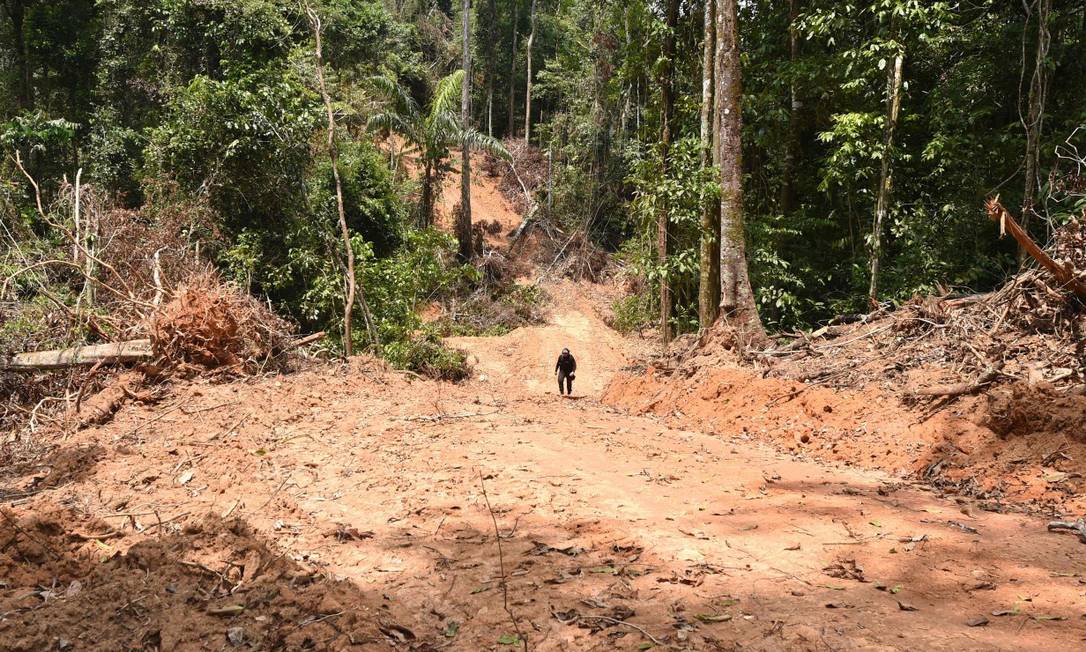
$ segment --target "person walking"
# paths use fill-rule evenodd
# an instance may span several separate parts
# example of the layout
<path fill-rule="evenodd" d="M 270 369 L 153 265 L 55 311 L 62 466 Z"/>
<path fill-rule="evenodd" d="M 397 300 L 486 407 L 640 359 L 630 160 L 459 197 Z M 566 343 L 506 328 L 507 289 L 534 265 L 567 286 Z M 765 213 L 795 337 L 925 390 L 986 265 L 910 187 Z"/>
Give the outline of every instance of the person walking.
<path fill-rule="evenodd" d="M 571 354 L 568 348 L 563 349 L 556 363 L 555 372 L 557 376 L 560 395 L 572 395 L 572 384 L 575 377 L 576 366 L 576 360 Z"/>

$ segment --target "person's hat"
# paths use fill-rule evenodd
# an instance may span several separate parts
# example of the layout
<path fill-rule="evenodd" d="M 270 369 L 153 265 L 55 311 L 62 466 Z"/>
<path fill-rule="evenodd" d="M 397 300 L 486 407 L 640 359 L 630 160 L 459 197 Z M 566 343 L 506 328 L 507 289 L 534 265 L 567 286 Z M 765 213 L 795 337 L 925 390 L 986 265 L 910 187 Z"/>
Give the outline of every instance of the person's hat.
<path fill-rule="evenodd" d="M 569 349 L 567 348 L 563 348 L 562 352 L 563 354 L 567 354 L 570 353 Z"/>

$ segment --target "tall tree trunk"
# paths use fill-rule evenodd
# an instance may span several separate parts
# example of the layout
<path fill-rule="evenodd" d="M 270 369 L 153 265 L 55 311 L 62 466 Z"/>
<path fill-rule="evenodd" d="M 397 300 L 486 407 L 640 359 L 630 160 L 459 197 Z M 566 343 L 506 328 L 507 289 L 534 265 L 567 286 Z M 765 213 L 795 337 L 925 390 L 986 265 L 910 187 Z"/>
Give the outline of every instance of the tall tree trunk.
<path fill-rule="evenodd" d="M 498 34 L 495 29 L 497 22 L 496 0 L 488 0 L 488 12 L 486 46 L 486 69 L 487 125 L 487 134 L 493 138 L 493 107 L 495 83 L 496 55 L 496 42 Z"/>
<path fill-rule="evenodd" d="M 719 202 L 706 202 L 702 208 L 701 221 L 699 299 L 700 328 L 707 328 L 715 322 L 719 305 Z M 703 169 L 715 163 L 712 153 L 715 133 L 713 116 L 716 44 L 715 40 L 716 0 L 705 0 L 702 84 L 702 96 L 700 133 L 702 146 L 700 164 Z"/>
<path fill-rule="evenodd" d="M 880 177 L 872 237 L 870 271 L 869 302 L 872 308 L 878 307 L 878 277 L 880 268 L 882 251 L 882 230 L 888 214 L 892 190 L 892 165 L 894 137 L 901 105 L 901 91 L 903 83 L 903 66 L 904 50 L 899 50 L 895 55 L 893 61 L 887 67 L 886 119 L 884 130 Z"/>
<path fill-rule="evenodd" d="M 1047 95 L 1048 80 L 1046 63 L 1051 41 L 1048 22 L 1052 6 L 1052 0 L 1036 0 L 1037 38 L 1033 73 L 1031 77 L 1028 100 L 1028 113 L 1024 121 L 1026 135 L 1024 192 L 1021 219 L 1023 228 L 1028 234 L 1031 218 L 1035 213 L 1034 208 L 1039 182 L 1040 142 L 1042 134 L 1044 113 Z M 1027 258 L 1024 250 L 1020 246 L 1019 251 L 1020 262 L 1024 262 Z"/>
<path fill-rule="evenodd" d="M 515 82 L 516 76 L 516 59 L 518 43 L 519 0 L 513 0 L 512 35 L 510 57 L 510 71 L 508 87 L 508 104 L 506 137 L 511 137 L 515 136 L 516 123 L 515 112 L 515 106 L 516 86 Z"/>
<path fill-rule="evenodd" d="M 719 157 L 721 169 L 720 248 L 721 292 L 721 315 L 728 318 L 744 338 L 763 339 L 765 334 L 758 315 L 750 282 L 746 255 L 742 184 L 742 125 L 741 108 L 742 86 L 738 23 L 738 0 L 719 0 L 717 11 L 717 52 L 716 109 L 719 114 Z"/>
<path fill-rule="evenodd" d="M 8 0 L 5 7 L 9 17 L 13 33 L 15 49 L 14 56 L 14 63 L 18 76 L 18 81 L 16 99 L 17 106 L 21 109 L 31 109 L 34 103 L 32 79 L 26 42 L 25 27 L 25 18 L 28 2 L 24 0 Z"/>
<path fill-rule="evenodd" d="M 797 21 L 800 0 L 789 0 L 789 54 L 791 67 L 789 88 L 790 102 L 789 118 L 782 171 L 782 179 L 780 201 L 781 214 L 788 216 L 794 209 L 794 184 L 795 164 L 800 144 L 800 114 L 803 107 L 798 95 L 795 73 L 800 51 L 800 42 Z"/>
<path fill-rule="evenodd" d="M 670 152 L 672 137 L 672 124 L 674 109 L 673 87 L 674 79 L 675 35 L 678 11 L 678 0 L 667 0 L 666 30 L 663 47 L 664 63 L 659 81 L 661 90 L 661 102 L 663 109 L 660 139 L 661 179 L 666 179 L 669 172 Z M 669 207 L 666 200 L 659 205 L 657 217 L 657 263 L 661 270 L 659 293 L 661 338 L 666 345 L 672 338 L 671 320 L 673 307 L 671 280 L 667 272 L 669 248 Z"/>
<path fill-rule="evenodd" d="M 461 209 L 457 220 L 456 229 L 459 242 L 459 255 L 462 261 L 466 262 L 471 260 L 473 256 L 471 201 L 470 190 L 470 177 L 471 171 L 470 150 L 467 134 L 471 126 L 471 91 L 472 69 L 470 41 L 471 29 L 470 24 L 471 0 L 462 0 L 462 52 L 464 75 L 462 86 L 461 117 L 461 128 L 465 134 L 462 144 L 461 194 Z"/>
<path fill-rule="evenodd" d="M 326 141 L 331 162 L 336 192 L 338 218 L 344 245 L 347 263 L 346 294 L 344 309 L 344 352 L 349 358 L 353 353 L 352 330 L 352 313 L 356 292 L 355 259 L 346 218 L 342 186 L 338 166 L 338 152 L 335 140 L 335 122 L 331 99 L 327 91 L 325 82 L 321 35 L 322 28 L 319 16 L 307 5 L 306 10 L 311 22 L 315 43 L 315 61 L 319 90 L 326 110 L 327 122 L 327 134 Z"/>
<path fill-rule="evenodd" d="M 527 76 L 525 100 L 525 122 L 524 137 L 527 144 L 530 140 L 532 90 L 533 84 L 532 53 L 536 28 L 536 0 L 531 0 L 530 9 L 530 32 L 526 47 L 527 67 Z"/>

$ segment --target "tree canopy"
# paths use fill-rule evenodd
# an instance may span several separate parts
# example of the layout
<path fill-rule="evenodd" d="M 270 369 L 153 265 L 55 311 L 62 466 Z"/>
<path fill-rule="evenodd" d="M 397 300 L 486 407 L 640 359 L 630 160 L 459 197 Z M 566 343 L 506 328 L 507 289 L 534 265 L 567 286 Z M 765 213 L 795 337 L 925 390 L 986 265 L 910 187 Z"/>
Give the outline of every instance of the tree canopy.
<path fill-rule="evenodd" d="M 761 320 L 772 333 L 867 309 L 870 299 L 893 302 L 942 288 L 981 290 L 993 287 L 1018 265 L 1014 245 L 994 238 L 983 216 L 983 198 L 996 194 L 1021 210 L 1035 238 L 1083 208 L 1073 172 L 1086 64 L 1077 52 L 1086 32 L 1082 3 L 1042 0 L 1018 3 L 899 0 L 751 2 L 693 1 L 479 0 L 470 6 L 471 112 L 466 125 L 456 105 L 463 79 L 459 4 L 426 0 L 313 0 L 322 21 L 328 82 L 342 158 L 344 208 L 361 276 L 373 276 L 377 293 L 398 305 L 413 292 L 391 268 L 422 241 L 432 250 L 434 279 L 452 271 L 449 240 L 423 233 L 432 225 L 435 189 L 455 167 L 451 156 L 465 144 L 502 154 L 501 139 L 525 137 L 549 159 L 545 220 L 584 232 L 592 242 L 626 259 L 648 287 L 668 289 L 666 314 L 677 333 L 699 328 L 698 292 L 721 234 L 706 232 L 707 206 L 737 198 L 742 215 L 735 254 L 750 262 L 750 283 Z M 110 201 L 151 221 L 178 212 L 191 218 L 183 233 L 217 266 L 305 327 L 322 328 L 337 320 L 341 293 L 332 169 L 321 141 L 324 114 L 315 80 L 310 27 L 301 5 L 283 0 L 5 0 L 0 5 L 0 215 L 15 240 L 53 237 L 14 158 L 16 150 L 49 202 L 78 171 Z M 736 83 L 721 85 L 720 47 L 720 21 L 735 13 Z M 387 343 L 412 332 L 411 307 L 374 306 Z M 635 322 L 660 318 L 659 291 L 632 297 L 624 307 Z M 718 93 L 736 93 L 737 108 L 704 113 L 708 78 Z M 735 116 L 739 146 L 721 154 L 713 145 Z M 721 182 L 734 162 L 738 186 Z"/>

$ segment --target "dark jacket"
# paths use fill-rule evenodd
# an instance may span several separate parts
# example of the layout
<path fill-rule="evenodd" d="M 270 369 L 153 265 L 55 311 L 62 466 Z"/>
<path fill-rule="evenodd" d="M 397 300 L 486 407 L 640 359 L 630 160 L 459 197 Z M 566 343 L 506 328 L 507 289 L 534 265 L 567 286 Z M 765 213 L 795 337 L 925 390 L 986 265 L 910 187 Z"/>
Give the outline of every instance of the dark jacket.
<path fill-rule="evenodd" d="M 563 353 L 558 358 L 555 369 L 556 372 L 560 371 L 565 375 L 573 374 L 576 370 L 576 359 L 570 354 Z"/>

